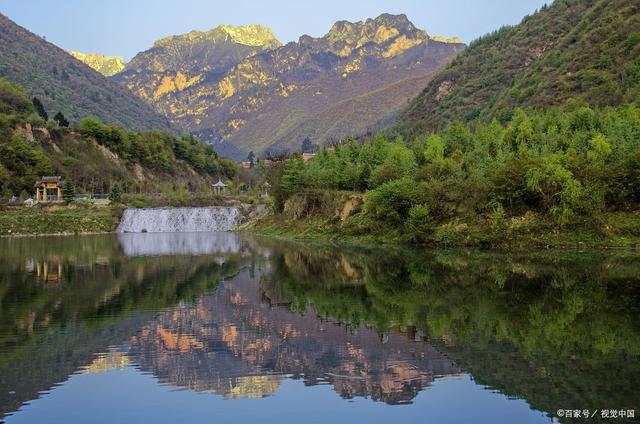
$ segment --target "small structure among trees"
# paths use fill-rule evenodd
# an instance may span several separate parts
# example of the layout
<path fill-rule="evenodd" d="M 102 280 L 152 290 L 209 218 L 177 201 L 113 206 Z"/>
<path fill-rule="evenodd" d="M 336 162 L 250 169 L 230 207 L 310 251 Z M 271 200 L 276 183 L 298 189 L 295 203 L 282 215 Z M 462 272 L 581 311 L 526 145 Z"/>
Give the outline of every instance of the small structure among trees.
<path fill-rule="evenodd" d="M 271 189 L 271 185 L 269 182 L 265 182 L 262 186 L 261 190 L 263 198 L 264 197 L 266 197 L 270 195 Z"/>
<path fill-rule="evenodd" d="M 305 163 L 310 160 L 314 158 L 316 155 L 316 153 L 312 152 L 305 152 L 302 154 L 302 158 Z"/>
<path fill-rule="evenodd" d="M 213 184 L 214 191 L 216 195 L 219 195 L 224 194 L 228 186 L 228 185 L 222 182 L 220 178 L 217 183 Z"/>
<path fill-rule="evenodd" d="M 43 176 L 39 181 L 35 183 L 34 187 L 36 190 L 36 201 L 41 202 L 62 201 L 62 191 L 63 181 L 61 176 Z"/>

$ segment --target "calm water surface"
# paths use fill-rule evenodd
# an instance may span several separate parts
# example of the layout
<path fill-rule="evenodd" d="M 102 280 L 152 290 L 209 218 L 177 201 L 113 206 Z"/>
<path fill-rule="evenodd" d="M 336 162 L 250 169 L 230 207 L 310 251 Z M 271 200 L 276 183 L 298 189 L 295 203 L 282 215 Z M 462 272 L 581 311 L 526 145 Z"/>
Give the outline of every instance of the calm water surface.
<path fill-rule="evenodd" d="M 508 254 L 484 251 L 419 252 L 399 249 L 357 248 L 311 243 L 293 243 L 225 233 L 203 233 L 0 239 L 0 419 L 10 423 L 217 422 L 306 423 L 401 422 L 470 423 L 613 422 L 600 417 L 602 409 L 640 413 L 640 258 L 637 253 L 563 252 Z M 587 421 L 558 417 L 558 409 L 599 411 Z M 632 417 L 614 422 L 635 422 Z"/>

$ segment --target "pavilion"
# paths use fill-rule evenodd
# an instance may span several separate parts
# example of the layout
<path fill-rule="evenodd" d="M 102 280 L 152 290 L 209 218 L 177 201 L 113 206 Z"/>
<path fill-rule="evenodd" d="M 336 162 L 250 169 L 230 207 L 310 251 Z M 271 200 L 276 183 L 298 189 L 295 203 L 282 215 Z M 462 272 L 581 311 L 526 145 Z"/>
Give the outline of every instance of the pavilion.
<path fill-rule="evenodd" d="M 62 201 L 62 189 L 63 181 L 61 176 L 43 176 L 39 181 L 35 183 L 34 187 L 36 190 L 36 201 L 43 202 Z"/>
<path fill-rule="evenodd" d="M 217 183 L 213 184 L 214 192 L 218 195 L 223 194 L 228 186 L 228 185 L 224 183 L 219 179 Z"/>

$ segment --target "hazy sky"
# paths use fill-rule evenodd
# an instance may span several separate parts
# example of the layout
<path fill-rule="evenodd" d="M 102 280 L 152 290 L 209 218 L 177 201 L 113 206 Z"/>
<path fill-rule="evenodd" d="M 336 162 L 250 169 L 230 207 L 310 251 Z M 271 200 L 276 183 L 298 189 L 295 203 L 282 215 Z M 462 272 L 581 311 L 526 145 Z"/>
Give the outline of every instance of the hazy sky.
<path fill-rule="evenodd" d="M 128 60 L 138 52 L 149 48 L 155 40 L 168 35 L 184 33 L 194 29 L 206 30 L 223 23 L 235 25 L 259 23 L 272 28 L 279 40 L 284 43 L 297 40 L 300 35 L 323 36 L 337 20 L 357 21 L 385 13 L 405 13 L 416 26 L 427 31 L 431 35 L 459 36 L 466 42 L 503 25 L 518 23 L 524 15 L 531 13 L 549 0 L 313 0 L 292 1 L 278 0 L 21 0 L 0 0 L 0 12 L 24 27 L 65 49 L 124 56 Z"/>

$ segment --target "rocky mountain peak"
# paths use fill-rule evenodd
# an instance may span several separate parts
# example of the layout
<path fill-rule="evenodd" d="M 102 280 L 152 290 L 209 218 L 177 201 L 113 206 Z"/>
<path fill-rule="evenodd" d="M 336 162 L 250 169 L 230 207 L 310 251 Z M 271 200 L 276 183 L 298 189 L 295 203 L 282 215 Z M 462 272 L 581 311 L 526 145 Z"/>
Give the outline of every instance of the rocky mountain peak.
<path fill-rule="evenodd" d="M 118 56 L 110 56 L 94 53 L 84 53 L 76 51 L 70 51 L 69 53 L 74 57 L 98 72 L 105 76 L 111 76 L 125 69 L 126 63 L 122 57 Z"/>
<path fill-rule="evenodd" d="M 225 25 L 220 25 L 217 29 L 226 33 L 235 43 L 251 46 L 259 46 L 270 49 L 279 47 L 282 45 L 270 28 L 257 24 L 250 25 L 239 26 Z"/>
<path fill-rule="evenodd" d="M 229 25 L 220 25 L 208 31 L 199 31 L 195 30 L 184 34 L 172 35 L 158 40 L 154 43 L 154 47 L 164 48 L 168 47 L 186 45 L 194 45 L 204 43 L 215 44 L 218 42 L 230 41 L 237 44 L 268 49 L 280 47 L 281 43 L 277 39 L 271 29 L 258 24 L 237 26 Z"/>
<path fill-rule="evenodd" d="M 383 14 L 376 18 L 356 22 L 340 21 L 336 22 L 324 38 L 328 41 L 334 52 L 339 56 L 344 57 L 348 56 L 355 50 L 371 43 L 378 46 L 389 46 L 388 56 L 394 56 L 401 52 L 426 41 L 428 37 L 425 32 L 416 28 L 404 14 L 399 15 Z"/>
<path fill-rule="evenodd" d="M 243 157 L 241 150 L 260 152 L 273 148 L 294 148 L 307 136 L 319 144 L 351 134 L 359 134 L 385 123 L 412 97 L 419 93 L 436 69 L 453 58 L 465 46 L 435 42 L 427 48 L 430 39 L 426 32 L 415 27 L 405 15 L 384 14 L 374 18 L 355 22 L 337 21 L 323 37 L 300 36 L 299 40 L 280 47 L 270 29 L 257 25 L 238 27 L 221 25 L 208 32 L 194 32 L 159 41 L 153 48 L 139 54 L 127 65 L 127 69 L 114 77 L 132 91 L 151 103 L 180 127 L 217 146 L 225 154 Z"/>

